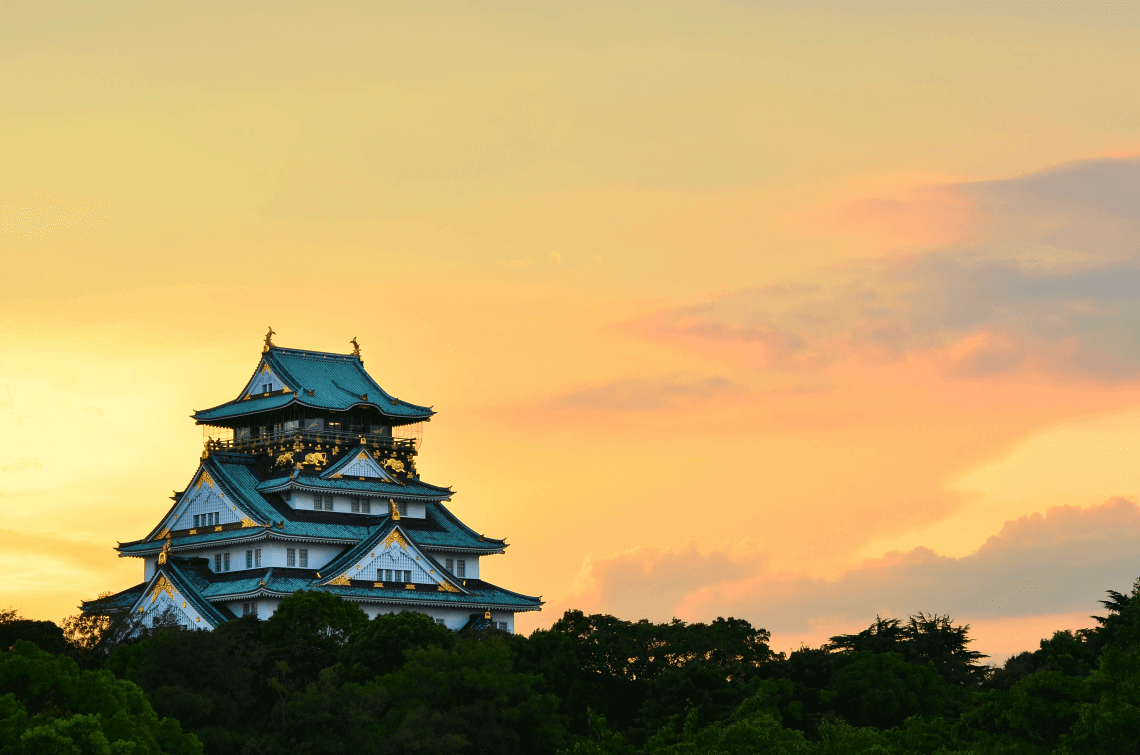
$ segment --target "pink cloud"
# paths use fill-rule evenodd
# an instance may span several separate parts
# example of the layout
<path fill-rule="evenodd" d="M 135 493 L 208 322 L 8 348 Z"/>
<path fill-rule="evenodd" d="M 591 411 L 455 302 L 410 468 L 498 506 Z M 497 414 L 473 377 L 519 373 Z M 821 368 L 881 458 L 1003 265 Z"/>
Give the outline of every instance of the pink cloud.
<path fill-rule="evenodd" d="M 1010 521 L 974 553 L 962 558 L 943 557 L 926 548 L 891 553 L 865 562 L 831 580 L 775 573 L 776 565 L 755 556 L 743 557 L 730 551 L 699 552 L 693 543 L 680 550 L 641 549 L 587 562 L 584 587 L 566 603 L 592 611 L 610 612 L 625 618 L 709 620 L 719 615 L 746 619 L 773 632 L 777 642 L 865 626 L 877 615 L 904 616 L 921 611 L 947 613 L 959 620 L 981 622 L 996 639 L 1002 626 L 1022 626 L 1010 636 L 1024 637 L 1027 627 L 1040 631 L 1034 616 L 1084 616 L 1096 612 L 1106 589 L 1127 590 L 1140 573 L 1135 544 L 1140 538 L 1140 507 L 1126 499 L 1113 499 L 1087 509 L 1065 506 Z"/>

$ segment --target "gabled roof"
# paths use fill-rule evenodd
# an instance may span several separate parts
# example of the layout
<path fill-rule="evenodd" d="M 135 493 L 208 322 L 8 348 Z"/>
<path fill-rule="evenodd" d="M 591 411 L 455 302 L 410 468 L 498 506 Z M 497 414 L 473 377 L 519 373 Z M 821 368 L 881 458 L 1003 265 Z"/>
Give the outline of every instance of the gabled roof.
<path fill-rule="evenodd" d="M 213 453 L 201 462 L 186 490 L 176 494 L 174 503 L 148 535 L 139 542 L 161 538 L 168 530 L 175 529 L 171 517 L 180 506 L 191 486 L 197 481 L 200 486 L 205 479 L 212 486 L 217 485 L 249 519 L 252 524 L 263 525 L 280 518 L 279 513 L 257 489 L 258 479 L 254 471 L 256 460 L 247 455 L 238 453 Z"/>
<path fill-rule="evenodd" d="M 180 601 L 184 609 L 189 607 L 213 629 L 233 617 L 232 613 L 214 606 L 201 594 L 201 590 L 209 585 L 208 569 L 203 575 L 204 559 L 180 559 L 172 557 L 163 564 L 158 564 L 155 573 L 148 582 L 102 600 L 107 601 L 118 599 L 116 603 L 125 605 L 127 596 L 133 597 L 128 610 L 144 613 L 151 609 L 157 598 L 164 592 L 175 607 Z M 92 601 L 83 605 L 85 611 L 93 610 L 100 601 Z"/>
<path fill-rule="evenodd" d="M 266 367 L 289 388 L 286 393 L 257 397 L 244 391 L 237 399 L 212 408 L 195 412 L 192 416 L 198 423 L 209 423 L 280 408 L 294 403 L 311 408 L 340 411 L 360 406 L 372 407 L 398 423 L 428 420 L 434 413 L 431 408 L 405 402 L 387 393 L 365 372 L 362 360 L 357 356 L 272 347 L 262 357 L 254 373 L 254 378 Z M 252 378 L 249 384 L 257 382 Z"/>
<path fill-rule="evenodd" d="M 389 520 L 370 536 L 332 561 L 321 568 L 322 573 L 321 586 L 327 586 L 335 580 L 349 580 L 353 578 L 353 565 L 358 571 L 362 565 L 375 560 L 378 551 L 382 551 L 391 544 L 397 544 L 417 560 L 423 559 L 431 568 L 427 570 L 436 578 L 442 590 L 452 592 L 465 592 L 458 581 L 453 577 L 433 558 L 427 553 L 421 550 L 396 521 Z"/>
<path fill-rule="evenodd" d="M 371 480 L 398 483 L 393 476 L 384 470 L 379 463 L 369 454 L 367 447 L 362 446 L 354 452 L 347 453 L 339 460 L 318 476 L 323 479 L 355 478 L 359 480 Z"/>

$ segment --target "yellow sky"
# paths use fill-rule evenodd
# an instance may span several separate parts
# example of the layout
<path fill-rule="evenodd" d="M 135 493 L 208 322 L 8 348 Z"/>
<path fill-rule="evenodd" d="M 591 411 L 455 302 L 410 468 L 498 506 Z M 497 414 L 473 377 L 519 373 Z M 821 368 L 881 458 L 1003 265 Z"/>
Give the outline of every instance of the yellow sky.
<path fill-rule="evenodd" d="M 708 619 L 729 611 L 774 630 L 779 648 L 868 621 L 879 611 L 945 610 L 980 627 L 983 651 L 1002 653 L 1032 644 L 1048 621 L 1087 614 L 1106 588 L 1126 588 L 1140 568 L 1123 556 L 1090 565 L 1085 586 L 1056 582 L 1037 602 L 996 604 L 983 592 L 939 593 L 949 581 L 1019 583 L 1015 563 L 1065 571 L 1128 529 L 1140 513 L 1108 499 L 1138 499 L 1136 320 L 1129 292 L 1140 219 L 1124 198 L 1136 196 L 1140 122 L 1136 5 L 1112 2 L 1077 4 L 844 5 L 658 4 L 7 4 L 0 8 L 0 271 L 0 566 L 6 573 L 0 604 L 56 620 L 99 591 L 134 585 L 141 566 L 116 559 L 109 546 L 145 535 L 194 470 L 202 435 L 186 415 L 235 397 L 255 365 L 267 324 L 281 345 L 346 352 L 358 336 L 369 372 L 393 394 L 435 406 L 420 465 L 426 480 L 456 487 L 455 511 L 474 527 L 513 544 L 485 567 L 491 580 L 550 601 L 519 627 L 545 626 L 570 605 L 632 617 Z M 829 606 L 827 590 L 848 580 L 866 587 L 864 607 Z M 1082 523 L 1079 544 L 1051 536 L 1068 516 Z M 928 576 L 924 548 L 945 559 L 947 571 Z"/>

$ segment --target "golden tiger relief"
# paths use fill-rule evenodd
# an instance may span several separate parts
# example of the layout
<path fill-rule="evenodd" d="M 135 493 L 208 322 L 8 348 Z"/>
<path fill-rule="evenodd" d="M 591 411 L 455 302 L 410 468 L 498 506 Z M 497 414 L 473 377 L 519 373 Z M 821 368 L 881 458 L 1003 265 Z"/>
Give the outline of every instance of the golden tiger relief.
<path fill-rule="evenodd" d="M 310 453 L 305 456 L 304 461 L 305 464 L 322 465 L 327 464 L 327 455 L 323 452 L 318 452 L 316 453 Z"/>
<path fill-rule="evenodd" d="M 278 466 L 289 463 L 293 463 L 293 452 L 289 451 L 278 456 L 274 465 L 274 466 Z"/>

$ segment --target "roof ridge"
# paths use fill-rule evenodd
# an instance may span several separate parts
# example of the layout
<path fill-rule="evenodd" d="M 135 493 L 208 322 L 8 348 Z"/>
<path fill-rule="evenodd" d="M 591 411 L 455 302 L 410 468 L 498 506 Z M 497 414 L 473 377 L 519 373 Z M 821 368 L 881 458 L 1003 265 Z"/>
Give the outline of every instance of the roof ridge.
<path fill-rule="evenodd" d="M 326 357 L 331 356 L 341 357 L 347 361 L 355 359 L 359 362 L 359 358 L 351 354 L 343 354 L 336 352 L 326 352 L 310 349 L 296 349 L 288 347 L 272 346 L 267 354 L 275 351 L 289 353 L 290 355 L 303 357 L 314 356 Z"/>

